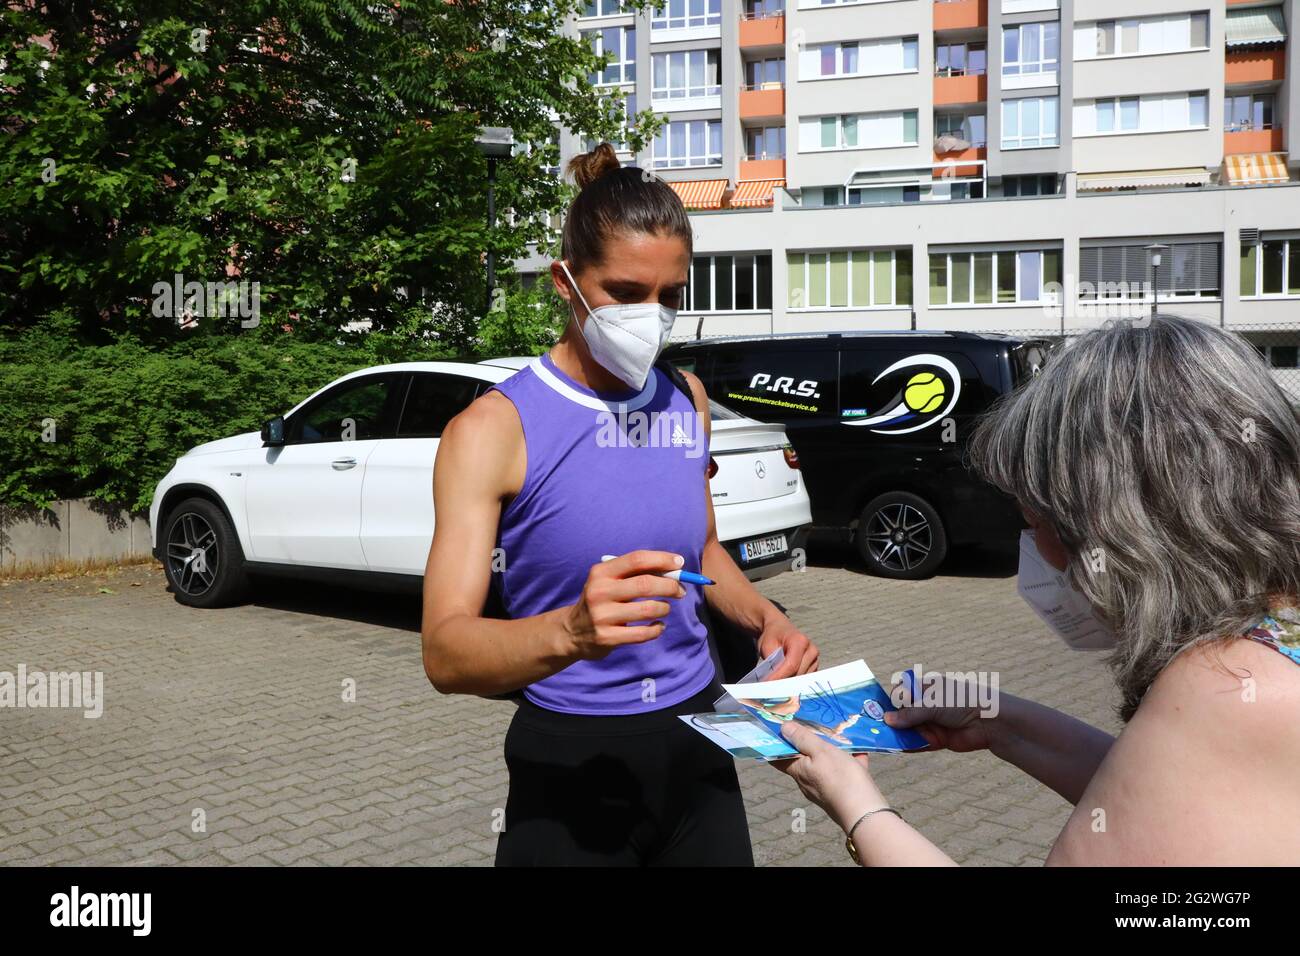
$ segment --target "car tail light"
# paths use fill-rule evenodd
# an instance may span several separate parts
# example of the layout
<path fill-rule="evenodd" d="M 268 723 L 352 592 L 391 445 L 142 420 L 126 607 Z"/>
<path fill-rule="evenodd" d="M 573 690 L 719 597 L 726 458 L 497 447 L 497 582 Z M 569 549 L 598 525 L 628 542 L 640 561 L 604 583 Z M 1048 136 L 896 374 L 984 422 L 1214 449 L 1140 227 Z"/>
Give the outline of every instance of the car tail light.
<path fill-rule="evenodd" d="M 718 471 L 718 465 L 716 459 L 710 455 L 707 476 L 711 480 Z"/>
<path fill-rule="evenodd" d="M 800 465 L 798 455 L 792 445 L 786 444 L 783 449 L 784 458 L 789 468 L 796 470 L 800 470 Z"/>

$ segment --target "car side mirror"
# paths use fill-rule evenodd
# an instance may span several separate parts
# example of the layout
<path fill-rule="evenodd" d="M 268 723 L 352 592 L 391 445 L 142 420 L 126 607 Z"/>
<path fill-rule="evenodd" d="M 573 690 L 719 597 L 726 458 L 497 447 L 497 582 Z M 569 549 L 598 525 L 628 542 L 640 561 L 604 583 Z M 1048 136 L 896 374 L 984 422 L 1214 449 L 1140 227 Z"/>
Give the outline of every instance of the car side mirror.
<path fill-rule="evenodd" d="M 284 430 L 285 422 L 283 416 L 276 416 L 265 423 L 261 430 L 261 439 L 266 445 L 275 446 L 281 446 L 285 444 Z"/>

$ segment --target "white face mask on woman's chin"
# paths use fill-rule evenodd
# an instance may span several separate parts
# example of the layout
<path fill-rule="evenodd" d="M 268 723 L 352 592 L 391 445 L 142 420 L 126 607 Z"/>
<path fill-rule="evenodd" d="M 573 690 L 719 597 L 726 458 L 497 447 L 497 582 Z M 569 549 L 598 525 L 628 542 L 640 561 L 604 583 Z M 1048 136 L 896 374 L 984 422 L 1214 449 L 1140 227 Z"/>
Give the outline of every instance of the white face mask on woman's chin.
<path fill-rule="evenodd" d="M 1071 585 L 1063 572 L 1055 569 L 1039 554 L 1032 531 L 1023 530 L 1019 539 L 1020 557 L 1018 577 L 1018 594 L 1066 645 L 1075 650 L 1108 650 L 1116 645 L 1116 634 L 1093 608 L 1086 598 Z"/>
<path fill-rule="evenodd" d="M 655 303 L 610 304 L 593 310 L 586 301 L 566 264 L 562 260 L 561 265 L 573 289 L 588 312 L 586 321 L 580 323 L 583 337 L 594 360 L 613 375 L 638 390 L 644 387 L 655 362 L 668 340 L 676 318 L 676 311 Z"/>

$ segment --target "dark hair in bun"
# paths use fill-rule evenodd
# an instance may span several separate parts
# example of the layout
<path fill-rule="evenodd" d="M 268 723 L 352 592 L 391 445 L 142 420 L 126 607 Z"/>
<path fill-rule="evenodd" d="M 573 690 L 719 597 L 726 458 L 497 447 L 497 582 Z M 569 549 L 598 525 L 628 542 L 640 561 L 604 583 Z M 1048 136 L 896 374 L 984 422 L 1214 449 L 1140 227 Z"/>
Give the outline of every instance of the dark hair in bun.
<path fill-rule="evenodd" d="M 684 207 L 675 190 L 651 173 L 634 166 L 622 167 L 610 143 L 602 142 L 592 151 L 574 156 L 566 166 L 580 190 L 569 209 L 562 235 L 561 255 L 567 259 L 575 273 L 587 265 L 601 263 L 606 240 L 617 231 L 658 234 L 681 237 L 690 253 L 692 246 L 692 229 Z"/>

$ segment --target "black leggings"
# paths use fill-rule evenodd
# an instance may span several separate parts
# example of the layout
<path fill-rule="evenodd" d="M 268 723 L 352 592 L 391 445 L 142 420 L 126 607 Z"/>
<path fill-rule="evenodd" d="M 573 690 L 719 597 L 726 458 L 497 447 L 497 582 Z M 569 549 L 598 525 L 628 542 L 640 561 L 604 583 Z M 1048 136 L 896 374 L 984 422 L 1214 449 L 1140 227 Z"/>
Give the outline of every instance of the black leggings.
<path fill-rule="evenodd" d="M 694 698 L 660 711 L 626 716 L 586 716 L 557 713 L 522 700 L 505 739 L 505 757 L 510 779 L 504 830 L 498 838 L 496 866 L 565 865 L 753 866 L 753 858 L 745 811 L 732 757 L 683 723 L 676 715 L 710 711 L 721 690 L 715 683 Z"/>

